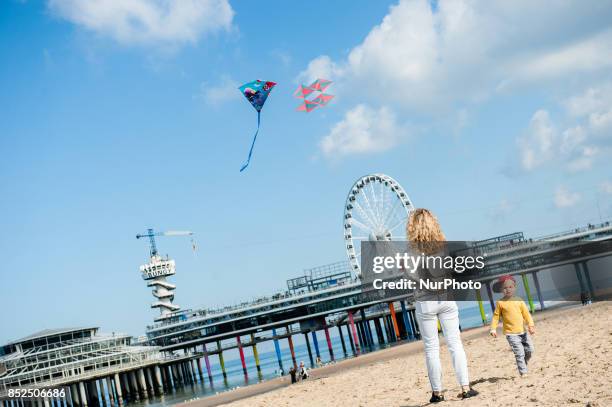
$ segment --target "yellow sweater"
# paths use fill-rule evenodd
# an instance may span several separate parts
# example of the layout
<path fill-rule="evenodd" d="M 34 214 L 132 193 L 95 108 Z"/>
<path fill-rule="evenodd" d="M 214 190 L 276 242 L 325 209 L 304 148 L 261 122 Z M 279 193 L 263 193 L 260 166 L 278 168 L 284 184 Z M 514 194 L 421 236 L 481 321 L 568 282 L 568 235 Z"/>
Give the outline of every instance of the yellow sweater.
<path fill-rule="evenodd" d="M 534 322 L 528 310 L 526 305 L 522 299 L 518 297 L 513 297 L 508 300 L 499 300 L 496 305 L 491 325 L 491 331 L 496 331 L 500 316 L 503 318 L 503 334 L 521 334 L 525 332 L 524 327 L 525 321 L 528 326 L 534 326 Z"/>

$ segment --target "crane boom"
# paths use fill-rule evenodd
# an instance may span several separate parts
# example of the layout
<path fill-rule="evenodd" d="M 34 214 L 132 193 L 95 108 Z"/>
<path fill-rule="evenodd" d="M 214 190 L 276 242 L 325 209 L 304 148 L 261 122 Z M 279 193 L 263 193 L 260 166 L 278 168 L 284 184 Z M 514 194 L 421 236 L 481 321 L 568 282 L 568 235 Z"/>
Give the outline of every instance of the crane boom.
<path fill-rule="evenodd" d="M 151 257 L 156 256 L 158 253 L 155 240 L 155 236 L 192 236 L 194 233 L 190 231 L 176 231 L 156 232 L 150 227 L 145 234 L 137 234 L 136 237 L 138 239 L 145 238 L 149 237 L 150 247 L 150 253 Z"/>

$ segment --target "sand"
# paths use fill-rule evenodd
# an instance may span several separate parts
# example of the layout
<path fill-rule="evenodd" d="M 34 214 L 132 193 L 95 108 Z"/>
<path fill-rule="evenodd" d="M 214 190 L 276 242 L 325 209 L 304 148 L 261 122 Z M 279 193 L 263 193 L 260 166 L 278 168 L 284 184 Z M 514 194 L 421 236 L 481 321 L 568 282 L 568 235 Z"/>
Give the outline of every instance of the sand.
<path fill-rule="evenodd" d="M 519 377 L 513 355 L 506 340 L 501 333 L 496 340 L 488 336 L 488 328 L 479 328 L 461 333 L 468 360 L 471 384 L 481 395 L 467 400 L 457 399 L 460 388 L 457 384 L 448 351 L 442 339 L 441 354 L 446 401 L 436 405 L 488 406 L 612 406 L 612 303 L 603 302 L 584 307 L 577 305 L 534 314 L 537 332 L 534 337 L 535 353 L 529 365 L 530 373 L 526 378 Z M 184 404 L 189 407 L 224 405 L 235 407 L 272 406 L 429 406 L 430 388 L 424 358 L 422 341 L 404 344 L 313 370 L 310 380 L 291 385 L 286 377 Z"/>

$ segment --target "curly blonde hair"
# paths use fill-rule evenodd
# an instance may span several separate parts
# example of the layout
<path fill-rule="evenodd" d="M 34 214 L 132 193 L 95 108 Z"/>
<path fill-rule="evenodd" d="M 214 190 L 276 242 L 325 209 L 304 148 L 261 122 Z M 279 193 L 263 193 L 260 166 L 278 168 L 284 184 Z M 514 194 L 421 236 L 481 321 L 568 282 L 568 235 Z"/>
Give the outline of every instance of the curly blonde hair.
<path fill-rule="evenodd" d="M 430 254 L 440 249 L 443 244 L 439 243 L 447 240 L 442 231 L 438 221 L 431 211 L 422 207 L 411 212 L 406 228 L 407 239 L 425 253 Z"/>

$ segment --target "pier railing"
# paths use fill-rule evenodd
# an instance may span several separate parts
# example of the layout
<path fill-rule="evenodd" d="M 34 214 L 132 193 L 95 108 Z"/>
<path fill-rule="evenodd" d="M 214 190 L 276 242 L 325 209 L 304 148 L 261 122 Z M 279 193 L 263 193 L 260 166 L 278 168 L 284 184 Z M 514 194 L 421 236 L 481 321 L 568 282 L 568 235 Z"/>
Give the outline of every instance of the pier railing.
<path fill-rule="evenodd" d="M 150 346 L 142 347 L 123 346 L 117 349 L 109 350 L 108 353 L 95 356 L 87 355 L 83 360 L 69 361 L 51 366 L 41 368 L 40 363 L 34 371 L 24 371 L 29 364 L 20 367 L 11 371 L 0 379 L 0 398 L 6 397 L 6 393 L 10 387 L 20 387 L 25 386 L 34 388 L 45 387 L 55 387 L 86 380 L 96 377 L 101 377 L 146 366 L 158 364 L 169 359 L 181 358 L 178 356 L 164 356 L 159 352 L 159 348 Z"/>

